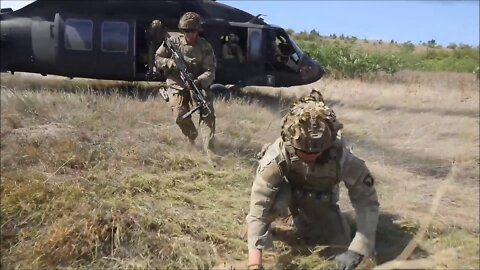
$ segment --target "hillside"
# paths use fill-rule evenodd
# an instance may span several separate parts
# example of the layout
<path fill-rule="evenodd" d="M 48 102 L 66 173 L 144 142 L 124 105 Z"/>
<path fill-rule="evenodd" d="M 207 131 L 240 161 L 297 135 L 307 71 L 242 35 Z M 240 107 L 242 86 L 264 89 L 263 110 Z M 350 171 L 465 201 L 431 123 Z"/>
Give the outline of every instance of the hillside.
<path fill-rule="evenodd" d="M 246 241 L 242 237 L 256 162 L 253 157 L 263 145 L 279 136 L 280 119 L 289 102 L 314 87 L 320 89 L 345 126 L 344 134 L 354 146 L 354 152 L 366 160 L 376 179 L 382 211 L 377 240 L 378 264 L 397 257 L 425 221 L 439 189 L 446 191 L 440 199 L 434 217 L 418 247 L 410 258 L 415 266 L 425 268 L 478 268 L 479 257 L 479 83 L 472 74 L 400 72 L 393 78 L 337 80 L 327 78 L 311 85 L 277 89 L 248 87 L 239 96 L 221 95 L 215 101 L 220 158 L 214 164 L 206 159 L 199 147 L 189 147 L 173 122 L 169 105 L 156 95 L 151 85 L 35 76 L 29 74 L 1 75 L 1 235 L 2 269 L 48 269 L 68 267 L 75 269 L 119 268 L 126 269 L 206 269 L 227 267 L 231 263 L 242 269 L 247 255 Z M 322 269 L 330 263 L 317 252 L 323 248 L 276 241 L 277 250 L 267 255 L 267 269 Z M 343 188 L 340 205 L 345 212 L 352 210 Z"/>
<path fill-rule="evenodd" d="M 401 70 L 440 71 L 446 71 L 466 73 L 475 73 L 480 77 L 480 51 L 479 46 L 452 43 L 445 47 L 440 46 L 433 40 L 419 44 L 414 44 L 410 42 L 403 42 L 360 39 L 353 36 L 336 35 L 322 36 L 317 31 L 295 33 L 291 30 L 287 30 L 303 50 L 324 66 L 330 75 L 337 78 L 347 77 L 352 78 L 360 78 L 368 74 L 382 72 L 393 74 Z"/>

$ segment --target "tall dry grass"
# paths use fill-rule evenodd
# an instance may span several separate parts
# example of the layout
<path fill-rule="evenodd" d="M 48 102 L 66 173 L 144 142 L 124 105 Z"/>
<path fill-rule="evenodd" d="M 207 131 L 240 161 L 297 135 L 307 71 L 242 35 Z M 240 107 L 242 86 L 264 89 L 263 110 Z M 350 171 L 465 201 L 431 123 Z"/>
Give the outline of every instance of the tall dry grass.
<path fill-rule="evenodd" d="M 218 97 L 215 103 L 220 161 L 214 168 L 200 149 L 189 147 L 173 122 L 169 105 L 156 96 L 153 85 L 84 80 L 44 79 L 29 75 L 2 76 L 1 104 L 1 195 L 2 267 L 6 269 L 70 267 L 84 269 L 99 268 L 164 269 L 207 269 L 222 261 L 242 260 L 246 258 L 246 242 L 240 238 L 248 206 L 249 192 L 256 165 L 253 155 L 266 143 L 278 137 L 280 120 L 289 102 L 315 87 L 321 90 L 345 127 L 344 134 L 354 145 L 354 152 L 365 159 L 375 175 L 382 208 L 377 247 L 379 262 L 384 262 L 397 256 L 412 237 L 428 210 L 436 190 L 451 170 L 453 159 L 456 172 L 448 191 L 442 199 L 424 240 L 414 254 L 436 267 L 476 267 L 478 260 L 478 199 L 479 195 L 478 158 L 478 82 L 468 75 L 423 73 L 405 73 L 392 78 L 379 77 L 360 80 L 325 80 L 311 85 L 279 89 L 246 87 L 238 97 Z M 276 242 L 278 250 L 267 257 L 267 266 L 309 270 L 325 262 L 312 247 L 294 246 Z M 349 211 L 348 198 L 342 193 L 342 208 Z"/>

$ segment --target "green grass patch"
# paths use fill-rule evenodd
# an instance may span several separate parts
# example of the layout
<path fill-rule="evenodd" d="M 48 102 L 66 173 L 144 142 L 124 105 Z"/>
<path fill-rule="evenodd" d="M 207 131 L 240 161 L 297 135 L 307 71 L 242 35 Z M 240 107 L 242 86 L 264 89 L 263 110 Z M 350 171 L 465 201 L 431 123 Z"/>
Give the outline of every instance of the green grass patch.
<path fill-rule="evenodd" d="M 319 37 L 300 35 L 293 36 L 304 52 L 308 54 L 320 63 L 327 71 L 329 75 L 335 78 L 360 78 L 368 74 L 372 74 L 380 72 L 384 72 L 392 75 L 401 70 L 445 71 L 469 73 L 475 72 L 479 66 L 480 58 L 480 52 L 479 47 L 462 46 L 454 49 L 430 48 L 419 52 L 415 51 L 415 45 L 410 43 L 402 46 L 396 45 L 380 49 L 366 49 L 360 43 L 352 42 L 346 42 L 326 40 Z"/>

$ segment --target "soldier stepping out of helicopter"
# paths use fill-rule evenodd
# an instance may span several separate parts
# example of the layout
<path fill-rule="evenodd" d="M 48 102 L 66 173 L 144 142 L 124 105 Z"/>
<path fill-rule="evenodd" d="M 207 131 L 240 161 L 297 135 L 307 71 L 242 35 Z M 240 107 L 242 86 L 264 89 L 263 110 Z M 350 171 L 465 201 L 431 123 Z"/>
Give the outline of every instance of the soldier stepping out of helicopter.
<path fill-rule="evenodd" d="M 156 73 L 155 60 L 155 54 L 157 50 L 162 44 L 164 40 L 165 36 L 165 31 L 160 20 L 153 20 L 150 25 L 145 32 L 145 37 L 147 41 L 148 47 L 148 67 L 147 76 L 152 76 Z"/>

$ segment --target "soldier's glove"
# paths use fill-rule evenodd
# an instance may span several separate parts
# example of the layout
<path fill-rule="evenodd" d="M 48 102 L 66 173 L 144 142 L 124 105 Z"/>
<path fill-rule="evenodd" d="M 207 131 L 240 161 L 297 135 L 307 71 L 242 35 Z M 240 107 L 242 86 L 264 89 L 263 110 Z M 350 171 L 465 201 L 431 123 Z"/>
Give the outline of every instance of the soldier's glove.
<path fill-rule="evenodd" d="M 176 65 L 175 61 L 173 59 L 169 59 L 166 61 L 166 65 L 167 69 L 171 70 L 175 70 L 177 68 Z"/>
<path fill-rule="evenodd" d="M 337 263 L 337 268 L 340 270 L 352 270 L 357 266 L 359 265 L 363 258 L 363 255 L 362 255 L 350 250 L 348 250 L 343 253 L 335 257 L 336 265 Z"/>
<path fill-rule="evenodd" d="M 188 66 L 192 68 L 194 68 L 197 64 L 197 60 L 194 58 L 189 57 L 185 56 L 184 55 L 184 59 Z"/>
<path fill-rule="evenodd" d="M 247 269 L 248 270 L 264 270 L 263 266 L 259 264 L 255 264 L 253 265 L 249 265 Z"/>
<path fill-rule="evenodd" d="M 198 79 L 198 78 L 194 80 L 194 84 L 199 88 L 203 90 L 202 92 L 206 97 L 206 94 L 205 89 L 209 88 L 204 85 L 204 81 L 200 79 Z"/>
<path fill-rule="evenodd" d="M 196 79 L 195 78 L 194 83 L 198 88 L 202 88 L 202 86 L 200 80 Z"/>

